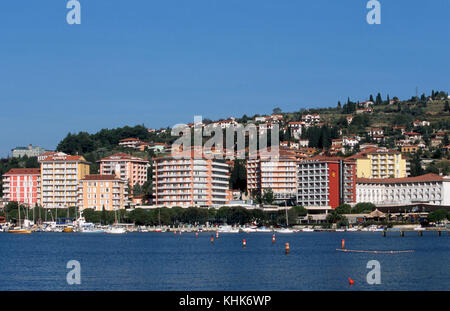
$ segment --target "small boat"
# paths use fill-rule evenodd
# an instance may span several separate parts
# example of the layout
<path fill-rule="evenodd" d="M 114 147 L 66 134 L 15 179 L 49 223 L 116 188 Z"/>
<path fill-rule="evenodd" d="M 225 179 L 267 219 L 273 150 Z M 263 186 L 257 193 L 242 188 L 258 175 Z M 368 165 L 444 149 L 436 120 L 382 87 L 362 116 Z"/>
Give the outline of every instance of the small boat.
<path fill-rule="evenodd" d="M 262 227 L 256 228 L 256 232 L 272 232 L 272 230 L 263 226 Z"/>
<path fill-rule="evenodd" d="M 126 230 L 124 228 L 120 227 L 112 227 L 105 229 L 105 231 L 103 232 L 110 234 L 122 234 L 126 233 Z"/>
<path fill-rule="evenodd" d="M 426 230 L 426 229 L 420 226 L 414 227 L 414 230 L 417 231 L 422 231 Z"/>
<path fill-rule="evenodd" d="M 314 232 L 314 229 L 310 228 L 302 228 L 302 230 L 300 231 L 305 232 Z"/>
<path fill-rule="evenodd" d="M 74 232 L 73 227 L 69 227 L 71 226 L 67 227 L 64 227 L 63 232 Z"/>
<path fill-rule="evenodd" d="M 286 234 L 287 233 L 293 233 L 295 232 L 291 229 L 287 228 L 281 228 L 274 230 L 278 233 Z"/>
<path fill-rule="evenodd" d="M 221 225 L 220 227 L 219 225 L 217 232 L 222 233 L 239 233 L 239 228 L 234 228 L 230 225 Z"/>
<path fill-rule="evenodd" d="M 7 232 L 10 233 L 27 234 L 33 233 L 32 232 L 32 231 L 28 229 L 17 227 L 16 228 L 8 230 Z"/>
<path fill-rule="evenodd" d="M 335 232 L 345 232 L 345 229 L 335 229 Z"/>
<path fill-rule="evenodd" d="M 245 227 L 241 228 L 241 232 L 242 231 L 246 233 L 257 232 L 257 228 L 256 226 L 254 227 Z"/>
<path fill-rule="evenodd" d="M 349 228 L 345 231 L 350 232 L 356 232 L 359 230 L 357 228 L 351 227 L 353 228 Z"/>

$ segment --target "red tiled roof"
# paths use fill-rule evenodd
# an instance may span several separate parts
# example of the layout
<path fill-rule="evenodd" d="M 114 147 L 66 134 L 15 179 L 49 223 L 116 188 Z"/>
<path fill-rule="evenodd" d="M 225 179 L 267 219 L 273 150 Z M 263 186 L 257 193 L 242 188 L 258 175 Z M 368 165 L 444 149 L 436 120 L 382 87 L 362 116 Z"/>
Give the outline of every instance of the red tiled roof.
<path fill-rule="evenodd" d="M 404 183 L 423 182 L 440 181 L 445 179 L 444 177 L 436 174 L 431 173 L 423 175 L 414 177 L 394 178 L 383 178 L 385 179 L 376 178 L 370 179 L 372 178 L 356 178 L 356 182 L 363 183 Z"/>
<path fill-rule="evenodd" d="M 12 168 L 5 174 L 2 176 L 20 175 L 40 175 L 40 168 Z"/>

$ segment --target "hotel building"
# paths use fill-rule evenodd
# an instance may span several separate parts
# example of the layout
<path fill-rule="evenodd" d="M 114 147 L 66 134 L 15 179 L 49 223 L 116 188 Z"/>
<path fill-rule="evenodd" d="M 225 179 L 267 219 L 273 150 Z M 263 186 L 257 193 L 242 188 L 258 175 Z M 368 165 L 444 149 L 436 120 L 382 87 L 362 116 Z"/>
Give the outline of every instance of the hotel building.
<path fill-rule="evenodd" d="M 4 199 L 7 201 L 12 201 L 33 206 L 39 203 L 40 172 L 40 168 L 13 168 L 3 175 L 3 189 Z"/>
<path fill-rule="evenodd" d="M 192 206 L 211 206 L 218 207 L 228 203 L 230 199 L 229 186 L 229 165 L 222 161 L 214 159 L 200 158 L 195 158 L 191 156 L 179 159 L 172 157 L 164 157 L 154 158 L 153 179 L 154 203 L 157 205 L 170 207 L 175 206 L 187 207 Z"/>
<path fill-rule="evenodd" d="M 356 191 L 356 198 L 357 202 L 370 202 L 379 205 L 389 205 L 398 204 L 400 205 L 416 203 L 425 203 L 439 205 L 450 205 L 450 176 L 441 176 L 434 174 L 426 174 L 421 176 L 402 178 L 374 179 L 362 178 L 357 178 Z"/>
<path fill-rule="evenodd" d="M 407 163 L 406 159 L 403 159 L 401 153 L 397 151 L 389 150 L 382 148 L 368 148 L 355 155 L 348 158 L 356 160 L 356 169 L 358 178 L 400 178 L 407 177 L 407 171 L 406 169 Z"/>
<path fill-rule="evenodd" d="M 246 164 L 247 172 L 247 191 L 250 193 L 263 195 L 265 191 L 271 189 L 273 192 L 275 200 L 288 200 L 296 198 L 297 186 L 296 176 L 297 162 L 296 156 L 284 154 L 280 150 L 280 156 L 276 158 L 258 156 L 256 159 L 249 159 Z"/>
<path fill-rule="evenodd" d="M 356 166 L 354 161 L 338 157 L 333 157 L 317 156 L 309 159 L 302 160 L 298 163 L 297 174 L 297 204 L 301 205 L 308 209 L 324 210 L 333 209 L 344 203 L 349 204 L 355 202 L 356 198 L 355 184 L 356 180 Z"/>
<path fill-rule="evenodd" d="M 128 154 L 122 153 L 118 153 L 111 156 L 102 159 L 98 161 L 100 164 L 100 175 L 116 175 L 123 179 L 127 180 L 132 188 L 136 183 L 142 186 L 147 180 L 147 170 L 149 166 L 149 161 L 138 157 L 132 156 Z"/>
<path fill-rule="evenodd" d="M 100 211 L 104 209 L 108 211 L 121 209 L 125 208 L 127 198 L 126 185 L 126 181 L 114 175 L 87 175 L 80 180 L 78 195 L 78 206 L 81 210 L 89 208 L 98 211 Z"/>
<path fill-rule="evenodd" d="M 43 207 L 48 208 L 66 208 L 72 206 L 77 206 L 78 196 L 78 185 L 80 180 L 89 174 L 89 163 L 82 156 L 60 155 L 51 155 L 41 160 L 41 186 L 40 201 Z"/>

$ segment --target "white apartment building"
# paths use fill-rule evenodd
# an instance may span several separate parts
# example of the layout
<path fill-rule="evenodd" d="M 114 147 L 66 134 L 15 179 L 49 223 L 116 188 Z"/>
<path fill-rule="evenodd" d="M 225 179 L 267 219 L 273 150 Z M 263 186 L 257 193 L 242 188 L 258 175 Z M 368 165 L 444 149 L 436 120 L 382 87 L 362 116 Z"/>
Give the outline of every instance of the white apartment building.
<path fill-rule="evenodd" d="M 229 203 L 231 194 L 229 190 L 229 165 L 222 161 L 214 159 L 200 158 L 191 157 L 179 159 L 172 157 L 162 157 L 158 158 L 154 158 L 153 177 L 153 181 L 154 201 L 156 205 L 171 207 L 176 206 L 186 207 L 195 206 L 208 206 L 219 207 Z"/>
<path fill-rule="evenodd" d="M 377 205 L 387 205 L 400 204 L 398 205 L 417 203 L 425 203 L 439 205 L 450 205 L 450 176 L 441 176 L 434 174 L 426 174 L 424 175 L 415 177 L 397 178 L 379 179 L 357 178 L 356 185 L 356 199 L 357 203 L 364 202 L 370 202 Z"/>

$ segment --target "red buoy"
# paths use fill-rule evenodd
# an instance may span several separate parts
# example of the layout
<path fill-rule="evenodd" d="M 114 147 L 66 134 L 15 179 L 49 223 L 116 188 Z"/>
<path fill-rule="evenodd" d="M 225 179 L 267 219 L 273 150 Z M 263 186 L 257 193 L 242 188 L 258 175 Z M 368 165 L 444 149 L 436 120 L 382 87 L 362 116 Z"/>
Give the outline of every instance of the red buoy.
<path fill-rule="evenodd" d="M 345 241 L 343 238 L 341 241 L 341 248 L 344 249 L 345 249 Z"/>
<path fill-rule="evenodd" d="M 275 241 L 275 234 L 273 234 L 272 238 L 272 242 L 274 245 Z"/>
<path fill-rule="evenodd" d="M 214 236 L 212 234 L 210 241 L 212 244 L 214 241 Z"/>
<path fill-rule="evenodd" d="M 219 237 L 219 234 L 217 230 L 216 232 L 216 239 L 220 238 Z"/>
<path fill-rule="evenodd" d="M 195 234 L 196 237 L 198 237 L 198 231 L 196 231 Z"/>
<path fill-rule="evenodd" d="M 243 239 L 243 247 L 246 247 L 246 239 Z"/>
<path fill-rule="evenodd" d="M 348 278 L 349 282 L 349 285 L 354 285 L 354 281 L 350 278 Z"/>

